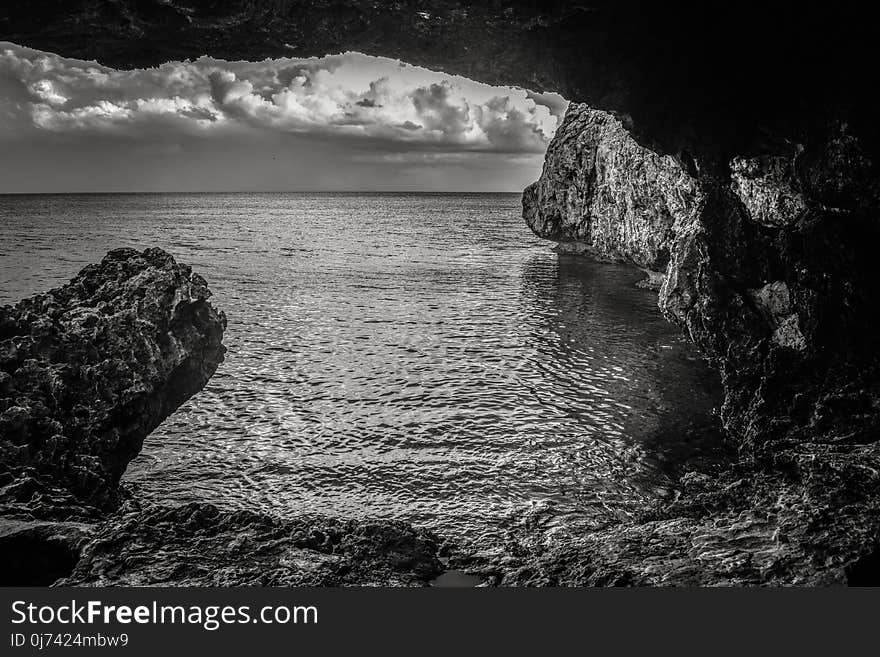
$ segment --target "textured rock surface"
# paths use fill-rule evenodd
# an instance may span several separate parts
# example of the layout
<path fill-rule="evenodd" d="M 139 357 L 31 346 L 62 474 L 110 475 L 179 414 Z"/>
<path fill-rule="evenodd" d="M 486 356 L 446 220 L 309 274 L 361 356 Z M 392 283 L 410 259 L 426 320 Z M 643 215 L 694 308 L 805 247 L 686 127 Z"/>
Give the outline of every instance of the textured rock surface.
<path fill-rule="evenodd" d="M 244 585 L 327 586 L 358 585 L 413 586 L 426 585 L 444 570 L 437 558 L 437 539 L 428 533 L 398 522 L 347 521 L 316 517 L 281 520 L 246 511 L 222 512 L 210 504 L 192 504 L 175 508 L 131 508 L 98 526 L 71 575 L 59 583 L 66 585 L 133 585 L 218 586 Z"/>
<path fill-rule="evenodd" d="M 676 224 L 692 223 L 699 210 L 702 201 L 698 182 L 685 172 L 675 158 L 659 155 L 637 143 L 618 119 L 605 112 L 591 109 L 584 105 L 572 105 L 546 154 L 543 176 L 524 191 L 523 204 L 525 221 L 537 235 L 565 244 L 567 250 L 576 250 L 579 244 L 595 255 L 631 262 L 645 269 L 665 272 L 676 232 Z"/>
<path fill-rule="evenodd" d="M 0 39 L 120 66 L 144 65 L 205 54 L 229 58 L 318 55 L 347 49 L 392 56 L 482 80 L 560 91 L 571 99 L 616 112 L 619 120 L 578 109 L 560 132 L 541 182 L 526 194 L 526 216 L 539 232 L 573 243 L 589 243 L 595 254 L 630 260 L 655 271 L 665 269 L 659 304 L 721 370 L 726 393 L 722 419 L 743 451 L 744 463 L 721 472 L 684 478 L 679 502 L 643 521 L 545 545 L 524 545 L 522 562 L 490 565 L 505 583 L 878 583 L 877 459 L 880 400 L 877 317 L 880 300 L 875 261 L 879 243 L 877 169 L 880 151 L 875 47 L 880 27 L 857 3 L 733 3 L 721 4 L 610 2 L 469 2 L 414 0 L 382 4 L 352 0 L 237 0 L 223 4 L 208 0 L 12 0 L 0 13 Z M 675 157 L 663 159 L 635 143 Z"/>
<path fill-rule="evenodd" d="M 443 570 L 437 558 L 437 540 L 429 534 L 395 522 L 360 522 L 308 517 L 285 520 L 243 511 L 223 512 L 208 504 L 172 508 L 142 507 L 118 483 L 128 463 L 139 452 L 145 437 L 168 415 L 205 384 L 222 361 L 225 350 L 221 342 L 227 319 L 208 302 L 210 295 L 205 280 L 158 248 L 140 252 L 124 249 L 110 252 L 100 264 L 87 267 L 65 286 L 0 310 L 0 585 L 101 584 L 130 585 L 426 585 Z"/>
<path fill-rule="evenodd" d="M 458 555 L 450 565 L 504 586 L 777 586 L 880 585 L 880 501 L 876 492 L 880 483 L 880 456 L 873 446 L 837 448 L 813 444 L 805 444 L 780 456 L 773 466 L 756 469 L 753 463 L 734 464 L 717 471 L 688 473 L 681 478 L 677 501 L 655 509 L 636 521 L 614 524 L 580 536 L 557 530 L 536 540 L 534 531 L 526 525 L 521 536 L 512 536 L 506 556 L 494 558 L 490 555 Z"/>
<path fill-rule="evenodd" d="M 538 235 L 557 240 L 582 239 L 600 256 L 626 259 L 642 266 L 656 265 L 652 235 L 660 234 L 668 255 L 658 304 L 720 369 L 726 397 L 721 416 L 730 436 L 741 449 L 743 463 L 704 478 L 696 474 L 683 480 L 678 503 L 656 510 L 653 519 L 542 547 L 518 571 L 504 575 L 506 583 L 757 584 L 876 583 L 880 528 L 880 345 L 876 327 L 880 303 L 873 260 L 880 244 L 876 170 L 844 122 L 829 120 L 822 141 L 787 146 L 784 152 L 761 158 L 733 158 L 726 176 L 701 174 L 635 145 L 619 122 L 587 107 L 573 105 L 548 154 L 541 180 L 524 193 L 524 218 Z"/>
<path fill-rule="evenodd" d="M 19 514 L 59 519 L 69 515 L 89 515 L 88 508 L 105 509 L 115 506 L 119 494 L 117 485 L 129 461 L 137 455 L 146 436 L 175 409 L 204 386 L 223 359 L 225 349 L 220 342 L 227 320 L 208 301 L 210 294 L 204 279 L 157 248 L 140 253 L 129 249 L 112 250 L 99 264 L 86 267 L 66 286 L 0 309 L 0 501 L 6 515 Z"/>
<path fill-rule="evenodd" d="M 562 242 L 581 242 L 597 256 L 626 260 L 665 275 L 658 302 L 666 314 L 683 327 L 698 346 L 721 370 L 727 393 L 724 416 L 728 429 L 752 446 L 789 435 L 799 428 L 810 427 L 820 402 L 836 382 L 851 405 L 862 406 L 869 429 L 876 411 L 873 381 L 877 379 L 880 338 L 869 328 L 877 317 L 879 297 L 872 255 L 880 245 L 877 195 L 878 181 L 872 164 L 842 123 L 829 122 L 824 142 L 797 145 L 776 156 L 748 160 L 733 158 L 727 177 L 703 175 L 637 144 L 619 121 L 604 112 L 573 104 L 549 149 L 541 179 L 526 190 L 523 197 L 523 218 L 538 236 Z"/>

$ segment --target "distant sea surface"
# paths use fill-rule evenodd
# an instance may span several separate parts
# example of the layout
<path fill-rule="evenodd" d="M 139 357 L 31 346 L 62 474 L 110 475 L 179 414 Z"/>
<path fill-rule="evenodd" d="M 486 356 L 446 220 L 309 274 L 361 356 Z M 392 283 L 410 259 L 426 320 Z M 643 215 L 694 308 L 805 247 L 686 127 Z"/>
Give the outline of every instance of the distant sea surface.
<path fill-rule="evenodd" d="M 214 294 L 214 303 L 228 314 L 227 359 L 207 386 L 152 434 L 124 477 L 146 497 L 167 504 L 198 500 L 286 515 L 307 513 L 403 519 L 462 541 L 493 546 L 526 526 L 548 531 L 590 526 L 630 514 L 667 495 L 681 459 L 715 449 L 712 410 L 719 400 L 717 379 L 657 309 L 656 293 L 635 287 L 642 274 L 631 267 L 558 254 L 528 231 L 520 216 L 520 196 L 513 194 L 254 194 L 0 196 L 0 304 L 59 286 L 114 247 L 161 247 L 205 276 Z"/>

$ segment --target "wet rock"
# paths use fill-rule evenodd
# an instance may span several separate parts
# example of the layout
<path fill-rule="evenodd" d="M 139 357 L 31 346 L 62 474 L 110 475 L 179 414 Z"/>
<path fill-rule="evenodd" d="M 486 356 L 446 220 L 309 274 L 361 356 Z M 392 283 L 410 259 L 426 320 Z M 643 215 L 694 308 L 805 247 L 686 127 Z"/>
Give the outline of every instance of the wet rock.
<path fill-rule="evenodd" d="M 70 575 L 58 584 L 97 586 L 109 585 L 246 586 L 426 586 L 445 570 L 437 557 L 438 541 L 432 534 L 400 522 L 343 520 L 319 517 L 277 518 L 246 511 L 221 511 L 209 504 L 191 504 L 174 508 L 134 506 L 98 525 Z"/>
<path fill-rule="evenodd" d="M 880 500 L 876 494 L 880 479 L 880 454 L 875 445 L 833 448 L 808 443 L 781 454 L 774 467 L 757 468 L 751 462 L 733 462 L 710 473 L 687 472 L 680 480 L 680 495 L 672 503 L 661 503 L 635 520 L 612 523 L 588 532 L 572 532 L 561 528 L 542 534 L 524 530 L 510 536 L 504 556 L 487 554 L 455 555 L 447 567 L 486 575 L 497 574 L 501 586 L 767 586 L 879 585 L 880 575 L 876 565 L 880 535 Z"/>
<path fill-rule="evenodd" d="M 0 504 L 5 514 L 60 519 L 67 517 L 91 517 L 119 503 L 118 483 L 129 461 L 137 455 L 146 436 L 173 411 L 204 386 L 223 359 L 225 348 L 220 344 L 227 320 L 209 301 L 210 294 L 205 280 L 158 248 L 139 252 L 129 249 L 113 250 L 98 264 L 85 267 L 68 285 L 0 309 Z"/>

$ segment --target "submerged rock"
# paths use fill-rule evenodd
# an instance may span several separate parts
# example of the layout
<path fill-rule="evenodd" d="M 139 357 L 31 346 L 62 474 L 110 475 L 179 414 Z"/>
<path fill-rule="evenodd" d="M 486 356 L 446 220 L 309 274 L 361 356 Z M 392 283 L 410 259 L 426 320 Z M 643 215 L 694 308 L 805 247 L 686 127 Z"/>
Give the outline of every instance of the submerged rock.
<path fill-rule="evenodd" d="M 88 266 L 65 286 L 0 309 L 0 502 L 5 514 L 60 519 L 70 516 L 92 516 L 119 503 L 118 483 L 129 462 L 139 453 L 145 437 L 209 380 L 223 359 L 225 350 L 221 343 L 226 317 L 211 305 L 206 281 L 160 249 L 111 251 L 99 264 Z"/>
<path fill-rule="evenodd" d="M 735 463 L 713 473 L 690 473 L 681 479 L 678 501 L 658 507 L 637 520 L 616 523 L 578 536 L 561 530 L 546 536 L 520 536 L 512 538 L 511 556 L 496 561 L 481 555 L 460 555 L 450 564 L 473 573 L 493 577 L 503 586 L 880 586 L 880 549 L 880 496 L 880 456 L 872 445 L 848 450 L 829 450 L 816 445 L 805 445 L 784 455 L 774 468 L 757 469 L 750 463 Z"/>
<path fill-rule="evenodd" d="M 84 548 L 72 573 L 59 585 L 94 586 L 110 585 L 247 586 L 426 586 L 444 570 L 437 557 L 438 540 L 427 531 L 417 530 L 402 522 L 343 520 L 319 517 L 301 517 L 284 520 L 247 511 L 221 511 L 209 504 L 191 504 L 175 508 L 153 507 L 131 509 L 112 517 L 98 527 Z"/>

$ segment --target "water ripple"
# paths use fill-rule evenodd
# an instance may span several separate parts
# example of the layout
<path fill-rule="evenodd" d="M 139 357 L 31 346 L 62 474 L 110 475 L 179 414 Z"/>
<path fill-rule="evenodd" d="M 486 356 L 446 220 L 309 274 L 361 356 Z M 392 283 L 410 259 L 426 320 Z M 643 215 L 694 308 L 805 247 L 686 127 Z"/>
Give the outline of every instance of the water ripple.
<path fill-rule="evenodd" d="M 632 512 L 665 492 L 669 463 L 699 450 L 717 393 L 716 380 L 656 309 L 654 294 L 633 287 L 640 274 L 631 269 L 553 253 L 522 226 L 516 195 L 239 195 L 0 196 L 0 301 L 9 301 L 60 284 L 110 248 L 162 246 L 204 275 L 229 318 L 227 360 L 203 392 L 188 402 L 152 435 L 126 475 L 145 495 L 164 501 L 210 500 L 222 504 L 288 513 L 304 512 L 403 518 L 464 539 L 485 542 L 496 540 L 519 514 L 541 512 L 545 525 L 597 522 Z"/>

